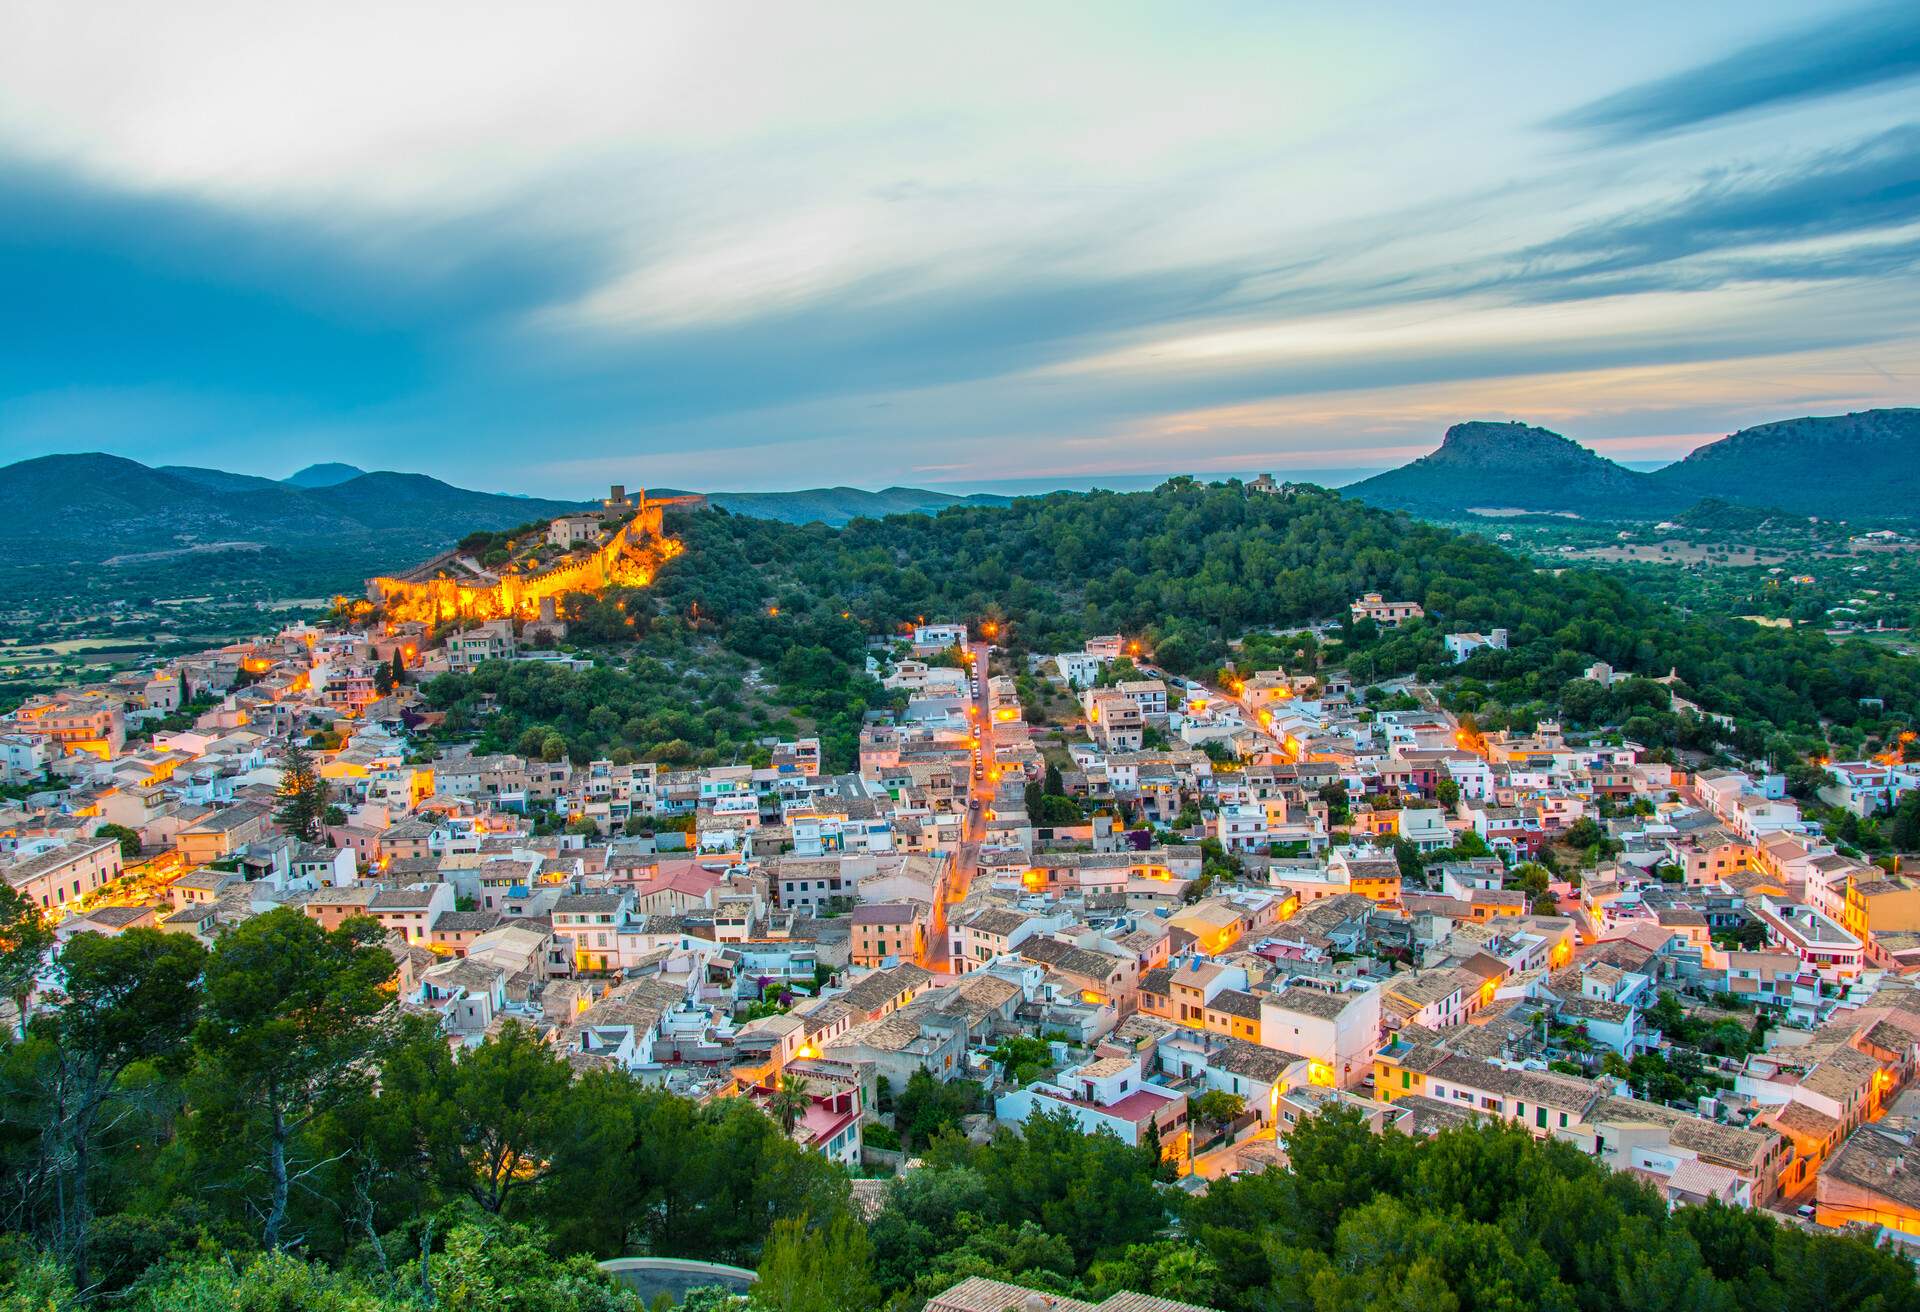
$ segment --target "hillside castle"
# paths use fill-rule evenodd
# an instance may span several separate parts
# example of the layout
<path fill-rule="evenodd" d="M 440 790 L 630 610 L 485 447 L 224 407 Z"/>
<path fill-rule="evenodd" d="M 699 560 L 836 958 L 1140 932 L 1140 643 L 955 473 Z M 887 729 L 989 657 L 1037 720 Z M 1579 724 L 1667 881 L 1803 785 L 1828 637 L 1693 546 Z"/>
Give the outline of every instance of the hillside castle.
<path fill-rule="evenodd" d="M 668 507 L 700 505 L 705 499 L 695 495 L 649 498 L 643 488 L 630 497 L 623 486 L 614 485 L 599 509 L 553 519 L 532 555 L 521 553 L 494 569 L 455 547 L 399 575 L 369 579 L 366 597 L 392 620 L 416 620 L 432 623 L 454 619 L 539 618 L 543 605 L 571 592 L 598 592 L 610 587 L 650 586 L 661 565 L 684 548 L 664 531 L 664 512 Z M 566 552 L 556 559 L 540 560 L 538 551 L 556 546 Z"/>

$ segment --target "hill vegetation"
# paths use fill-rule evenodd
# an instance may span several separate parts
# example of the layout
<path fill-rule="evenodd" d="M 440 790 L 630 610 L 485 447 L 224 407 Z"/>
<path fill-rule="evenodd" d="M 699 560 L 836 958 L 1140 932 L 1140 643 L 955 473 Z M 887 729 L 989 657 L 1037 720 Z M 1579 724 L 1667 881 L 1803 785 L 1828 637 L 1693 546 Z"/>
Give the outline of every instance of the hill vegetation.
<path fill-rule="evenodd" d="M 327 487 L 346 482 L 367 472 L 355 466 L 339 462 L 323 462 L 310 465 L 287 477 L 284 482 L 293 486 L 307 488 Z"/>
<path fill-rule="evenodd" d="M 1009 498 L 985 494 L 961 496 L 923 489 L 891 487 L 875 492 L 845 486 L 772 493 L 719 492 L 707 494 L 709 503 L 733 513 L 799 524 L 815 522 L 837 527 L 857 518 L 878 518 L 898 514 L 933 514 L 954 505 L 1005 505 Z"/>
<path fill-rule="evenodd" d="M 860 714 L 892 700 L 861 668 L 869 635 L 895 635 L 921 617 L 997 622 L 1014 652 L 1068 650 L 1103 632 L 1139 637 L 1175 673 L 1209 674 L 1227 661 L 1270 661 L 1269 645 L 1297 672 L 1325 659 L 1368 683 L 1416 673 L 1483 728 L 1523 728 L 1552 715 L 1579 729 L 1617 728 L 1650 746 L 1776 754 L 1783 761 L 1883 744 L 1920 720 L 1920 663 L 1863 641 L 1835 642 L 1814 630 L 1766 628 L 1728 616 L 1689 616 L 1642 595 L 1617 576 L 1579 569 L 1548 571 L 1484 540 L 1314 490 L 1283 500 L 1177 479 L 1154 492 L 1067 494 L 853 523 L 840 530 L 703 511 L 675 515 L 671 529 L 688 544 L 648 590 L 562 599 L 572 641 L 623 653 L 626 664 L 582 673 L 502 667 L 436 679 L 427 692 L 455 733 L 480 732 L 483 749 L 563 754 L 582 761 L 624 750 L 677 766 L 736 759 L 765 733 L 818 732 L 832 769 L 854 763 Z M 1310 636 L 1270 645 L 1258 636 L 1344 615 L 1351 599 L 1370 590 L 1422 603 L 1429 618 L 1383 633 L 1369 623 L 1340 623 L 1324 645 Z M 1508 650 L 1482 650 L 1456 667 L 1443 650 L 1446 631 L 1509 629 Z M 1583 676 L 1594 661 L 1638 677 L 1606 689 Z M 1728 724 L 1676 712 L 1676 696 L 1729 718 Z"/>
<path fill-rule="evenodd" d="M 1780 505 L 1798 514 L 1853 520 L 1920 518 L 1920 408 L 1900 408 L 1821 418 L 1802 418 L 1755 426 L 1695 450 L 1686 458 L 1652 475 L 1671 494 L 1689 501 L 1711 496 L 1751 505 Z"/>
<path fill-rule="evenodd" d="M 473 528 L 503 527 L 576 509 L 572 503 L 533 500 L 464 490 L 418 474 L 368 473 L 326 487 L 302 488 L 248 476 L 180 467 L 155 469 L 118 457 L 96 454 L 43 457 L 0 468 L 0 549 L 38 554 L 46 561 L 96 562 L 121 553 L 161 550 L 227 538 L 245 538 L 296 547 L 307 543 L 359 542 L 386 559 L 441 546 Z"/>
<path fill-rule="evenodd" d="M 1581 514 L 1614 513 L 1625 507 L 1651 511 L 1669 500 L 1649 474 L 1625 468 L 1554 432 L 1518 423 L 1467 422 L 1450 426 L 1438 451 L 1348 487 L 1345 493 L 1368 503 L 1430 515 L 1450 515 L 1473 509 L 1555 511 Z"/>
<path fill-rule="evenodd" d="M 1836 643 L 1815 632 L 1762 628 L 1733 619 L 1689 617 L 1637 595 L 1619 579 L 1584 570 L 1542 571 L 1494 544 L 1318 491 L 1279 500 L 1180 478 L 1151 493 L 1060 494 L 1017 501 L 1007 508 L 954 508 L 937 515 L 856 521 L 840 531 L 704 512 L 683 521 L 689 551 L 665 570 L 648 600 L 663 613 L 693 614 L 743 652 L 820 645 L 821 629 L 847 616 L 871 632 L 894 633 L 920 616 L 1002 620 L 1015 646 L 1060 651 L 1101 632 L 1140 635 L 1174 671 L 1209 670 L 1231 655 L 1230 643 L 1250 631 L 1343 616 L 1351 599 L 1368 590 L 1423 603 L 1431 621 L 1380 635 L 1368 623 L 1346 629 L 1347 660 L 1367 679 L 1419 671 L 1472 681 L 1481 704 L 1523 720 L 1557 711 L 1566 687 L 1596 660 L 1627 673 L 1679 676 L 1674 692 L 1751 725 L 1751 736 L 1779 729 L 1816 735 L 1832 724 L 1869 732 L 1920 717 L 1920 665 L 1862 643 Z M 1508 651 L 1483 651 L 1456 671 L 1443 657 L 1442 632 L 1499 627 L 1511 631 Z"/>
<path fill-rule="evenodd" d="M 1565 512 L 1598 519 L 1647 520 L 1668 517 L 1706 498 L 1809 515 L 1858 521 L 1909 520 L 1920 517 L 1920 409 L 1896 408 L 1830 417 L 1809 417 L 1755 426 L 1699 448 L 1682 460 L 1647 474 L 1627 469 L 1556 433 L 1516 423 L 1462 423 L 1449 428 L 1438 451 L 1349 487 L 1347 493 L 1371 504 L 1439 517 L 1456 517 L 1480 508 Z"/>
<path fill-rule="evenodd" d="M 422 475 L 376 472 L 321 487 L 299 487 L 251 476 L 184 467 L 156 469 L 119 457 L 93 454 L 49 456 L 0 467 L 0 587 L 18 595 L 65 599 L 100 590 L 106 597 L 147 590 L 161 595 L 198 591 L 212 583 L 229 592 L 258 588 L 283 597 L 355 590 L 367 575 L 432 555 L 475 528 L 503 528 L 578 508 L 569 504 L 463 490 Z"/>

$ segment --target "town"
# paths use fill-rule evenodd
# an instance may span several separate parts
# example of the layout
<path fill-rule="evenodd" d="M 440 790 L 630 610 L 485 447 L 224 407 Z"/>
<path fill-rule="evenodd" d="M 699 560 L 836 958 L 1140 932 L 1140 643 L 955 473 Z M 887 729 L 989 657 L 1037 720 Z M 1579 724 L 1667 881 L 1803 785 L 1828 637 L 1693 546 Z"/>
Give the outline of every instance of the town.
<path fill-rule="evenodd" d="M 755 762 L 680 768 L 647 759 L 646 742 L 612 760 L 488 751 L 448 739 L 427 688 L 490 663 L 590 668 L 551 595 L 488 619 L 459 604 L 422 616 L 419 592 L 377 579 L 371 601 L 339 603 L 331 617 L 28 700 L 0 721 L 6 882 L 54 941 L 12 1024 L 59 1000 L 58 948 L 77 937 L 153 929 L 213 944 L 256 917 L 296 913 L 328 931 L 363 918 L 377 925 L 392 961 L 393 1007 L 433 1024 L 454 1060 L 517 1026 L 580 1073 L 613 1069 L 697 1103 L 756 1103 L 794 1143 L 857 1174 L 856 1195 L 916 1166 L 929 1104 L 955 1133 L 982 1137 L 1042 1114 L 1156 1153 L 1186 1192 L 1283 1165 L 1297 1127 L 1338 1108 L 1379 1132 L 1424 1137 L 1479 1119 L 1510 1123 L 1652 1185 L 1670 1203 L 1768 1208 L 1793 1223 L 1920 1246 L 1920 1164 L 1906 1155 L 1920 1117 L 1920 880 L 1844 852 L 1768 769 L 1674 763 L 1618 732 L 1480 730 L 1412 677 L 1356 687 L 1329 641 L 1298 669 L 1229 664 L 1212 680 L 1173 674 L 1139 637 L 1111 633 L 1068 651 L 1025 652 L 991 618 L 934 616 L 868 640 L 866 670 L 895 700 L 860 723 L 856 768 L 835 773 L 815 736 L 761 741 Z M 1825 763 L 1822 796 L 1863 820 L 1892 811 L 1920 779 L 1900 753 Z M 644 501 L 616 488 L 599 514 L 553 521 L 547 541 L 598 559 Z M 1385 631 L 1425 617 L 1420 603 L 1368 592 L 1316 630 L 1363 622 Z M 1497 629 L 1445 635 L 1452 660 L 1508 645 Z M 928 1306 L 984 1307 L 1012 1286 Z M 1598 663 L 1583 675 L 1602 690 L 1621 676 Z"/>

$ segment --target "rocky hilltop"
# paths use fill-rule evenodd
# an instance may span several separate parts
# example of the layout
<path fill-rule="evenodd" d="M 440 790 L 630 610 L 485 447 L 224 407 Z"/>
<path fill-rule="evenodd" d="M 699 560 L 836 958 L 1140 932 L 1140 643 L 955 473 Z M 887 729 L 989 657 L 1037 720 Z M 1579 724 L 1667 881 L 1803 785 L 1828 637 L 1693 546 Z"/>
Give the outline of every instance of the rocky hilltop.
<path fill-rule="evenodd" d="M 1634 520 L 1671 516 L 1706 499 L 1824 517 L 1870 519 L 1920 519 L 1920 409 L 1902 408 L 1781 421 L 1749 428 L 1695 450 L 1686 459 L 1651 473 L 1628 469 L 1557 433 L 1518 423 L 1470 422 L 1449 427 L 1438 451 L 1352 486 L 1344 492 L 1372 504 L 1432 516 L 1457 516 L 1481 508 L 1568 512 L 1591 518 Z"/>

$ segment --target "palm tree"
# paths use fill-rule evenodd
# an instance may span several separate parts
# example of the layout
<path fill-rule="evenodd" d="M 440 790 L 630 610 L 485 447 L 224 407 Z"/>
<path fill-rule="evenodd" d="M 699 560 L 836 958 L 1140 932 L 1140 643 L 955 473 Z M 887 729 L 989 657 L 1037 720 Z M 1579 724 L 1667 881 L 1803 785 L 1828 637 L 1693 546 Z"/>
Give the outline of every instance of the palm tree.
<path fill-rule="evenodd" d="M 803 1078 L 792 1075 L 783 1075 L 777 1087 L 770 1093 L 767 1104 L 769 1113 L 779 1121 L 784 1135 L 791 1136 L 796 1122 L 811 1104 L 807 1083 Z"/>

